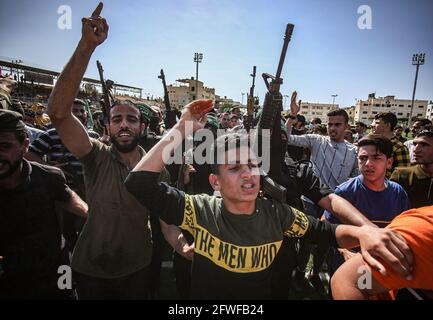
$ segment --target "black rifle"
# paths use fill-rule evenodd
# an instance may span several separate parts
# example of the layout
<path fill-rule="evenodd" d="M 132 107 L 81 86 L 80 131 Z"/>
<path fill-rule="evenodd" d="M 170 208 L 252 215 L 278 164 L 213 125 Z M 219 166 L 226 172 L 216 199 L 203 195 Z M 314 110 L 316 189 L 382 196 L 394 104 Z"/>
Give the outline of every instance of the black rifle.
<path fill-rule="evenodd" d="M 166 130 L 170 129 L 171 128 L 176 124 L 176 111 L 171 109 L 168 92 L 166 84 L 165 75 L 163 69 L 161 69 L 160 73 L 161 74 L 157 77 L 162 80 L 164 91 L 164 101 L 166 112 L 165 118 L 164 121 Z"/>
<path fill-rule="evenodd" d="M 253 77 L 252 86 L 250 87 L 250 91 L 248 96 L 247 107 L 247 116 L 245 120 L 245 129 L 249 132 L 252 126 L 252 123 L 254 115 L 254 106 L 255 102 L 254 93 L 255 82 L 256 72 L 256 66 L 253 66 L 253 73 L 249 75 Z"/>
<path fill-rule="evenodd" d="M 281 134 L 281 112 L 283 109 L 282 100 L 282 96 L 280 92 L 280 87 L 283 82 L 281 75 L 284 62 L 288 45 L 290 41 L 294 27 L 294 24 L 287 24 L 285 33 L 284 42 L 277 70 L 275 77 L 264 72 L 262 76 L 265 82 L 268 92 L 266 93 L 261 116 L 258 127 L 259 149 L 262 145 L 261 141 L 262 137 L 261 130 L 266 129 L 270 130 L 271 134 L 270 159 L 270 169 L 268 175 L 262 176 L 262 187 L 263 191 L 273 198 L 280 201 L 285 202 L 286 198 L 286 189 L 275 182 L 282 175 L 281 160 L 282 147 Z"/>
<path fill-rule="evenodd" d="M 114 100 L 110 92 L 110 88 L 114 83 L 110 80 L 105 81 L 103 75 L 103 71 L 104 71 L 101 63 L 97 60 L 97 66 L 99 74 L 101 85 L 102 87 L 103 101 L 101 101 L 103 114 L 104 116 L 104 123 L 106 126 L 109 122 L 109 112 L 111 107 Z"/>

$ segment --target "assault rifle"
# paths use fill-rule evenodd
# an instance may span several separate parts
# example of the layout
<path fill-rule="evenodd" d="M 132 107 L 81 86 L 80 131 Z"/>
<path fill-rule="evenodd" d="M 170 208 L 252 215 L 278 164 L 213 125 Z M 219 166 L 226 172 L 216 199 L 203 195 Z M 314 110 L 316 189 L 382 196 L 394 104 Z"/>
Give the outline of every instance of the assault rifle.
<path fill-rule="evenodd" d="M 160 73 L 161 74 L 157 77 L 162 80 L 164 91 L 164 101 L 166 112 L 164 121 L 165 125 L 165 129 L 167 130 L 173 127 L 176 123 L 176 111 L 171 109 L 168 92 L 166 84 L 165 75 L 163 69 L 161 69 Z"/>
<path fill-rule="evenodd" d="M 258 128 L 259 148 L 262 144 L 261 141 L 262 137 L 261 130 L 266 129 L 270 130 L 271 134 L 270 157 L 270 169 L 268 175 L 262 176 L 262 187 L 263 191 L 273 198 L 280 201 L 285 202 L 286 198 L 286 189 L 274 181 L 281 177 L 282 170 L 281 165 L 282 142 L 281 137 L 281 112 L 283 109 L 282 100 L 282 96 L 280 92 L 280 87 L 283 82 L 281 75 L 284 62 L 288 45 L 290 41 L 294 27 L 294 24 L 287 24 L 283 46 L 276 74 L 275 76 L 265 73 L 261 74 L 268 90 L 265 96 L 261 117 L 259 121 Z"/>
<path fill-rule="evenodd" d="M 114 100 L 110 92 L 110 90 L 114 82 L 110 80 L 105 81 L 103 75 L 103 71 L 104 71 L 101 63 L 97 60 L 97 66 L 99 74 L 101 85 L 102 87 L 103 101 L 101 101 L 103 114 L 104 116 L 104 123 L 106 126 L 109 122 L 109 115 L 110 109 Z"/>
<path fill-rule="evenodd" d="M 256 66 L 253 66 L 253 73 L 249 75 L 253 77 L 252 86 L 250 87 L 250 91 L 248 96 L 247 107 L 247 116 L 245 120 L 245 129 L 249 132 L 252 126 L 252 123 L 254 115 L 254 106 L 255 102 L 254 95 L 255 79 L 256 75 Z"/>

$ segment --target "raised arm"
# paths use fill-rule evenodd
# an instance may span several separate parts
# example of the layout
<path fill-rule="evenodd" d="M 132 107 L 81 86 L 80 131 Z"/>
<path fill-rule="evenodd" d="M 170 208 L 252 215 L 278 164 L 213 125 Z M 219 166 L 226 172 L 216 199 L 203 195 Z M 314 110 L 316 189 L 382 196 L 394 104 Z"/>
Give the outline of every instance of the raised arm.
<path fill-rule="evenodd" d="M 206 121 L 206 113 L 212 109 L 212 100 L 207 100 L 204 99 L 200 100 L 196 100 L 185 106 L 184 111 L 180 119 L 172 129 L 146 154 L 133 170 L 133 171 L 138 171 L 161 172 L 168 158 L 182 142 L 185 137 L 186 133 L 188 127 L 192 129 L 191 133 L 203 128 Z"/>
<path fill-rule="evenodd" d="M 82 19 L 82 36 L 74 53 L 59 77 L 49 99 L 48 108 L 48 113 L 52 122 L 65 146 L 78 158 L 80 158 L 89 153 L 92 147 L 88 134 L 81 122 L 72 114 L 72 108 L 73 102 L 79 90 L 80 84 L 92 54 L 96 47 L 104 42 L 107 37 L 108 31 L 108 25 L 105 19 L 100 16 L 103 5 L 101 1 L 90 17 Z"/>

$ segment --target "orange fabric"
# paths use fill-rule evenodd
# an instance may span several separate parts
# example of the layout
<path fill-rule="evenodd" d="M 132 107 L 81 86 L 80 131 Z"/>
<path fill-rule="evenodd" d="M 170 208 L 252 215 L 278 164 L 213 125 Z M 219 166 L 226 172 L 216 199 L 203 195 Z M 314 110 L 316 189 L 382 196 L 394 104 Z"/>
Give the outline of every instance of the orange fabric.
<path fill-rule="evenodd" d="M 376 280 L 385 287 L 391 290 L 406 288 L 426 289 L 433 290 L 433 206 L 429 206 L 416 209 L 411 209 L 402 213 L 393 220 L 387 227 L 397 232 L 404 237 L 413 252 L 414 260 L 413 272 L 412 275 L 413 279 L 409 281 L 392 271 L 390 267 L 386 267 L 388 275 L 384 276 L 373 270 L 373 275 Z"/>

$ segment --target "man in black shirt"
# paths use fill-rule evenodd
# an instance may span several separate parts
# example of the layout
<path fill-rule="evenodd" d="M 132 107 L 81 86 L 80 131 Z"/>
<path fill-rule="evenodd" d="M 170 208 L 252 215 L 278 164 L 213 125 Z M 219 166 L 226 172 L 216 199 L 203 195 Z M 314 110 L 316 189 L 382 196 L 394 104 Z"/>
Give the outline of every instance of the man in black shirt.
<path fill-rule="evenodd" d="M 270 267 L 281 246 L 283 235 L 309 239 L 313 242 L 327 242 L 347 248 L 360 245 L 364 258 L 376 269 L 384 271 L 382 265 L 374 258 L 378 256 L 391 263 L 396 270 L 405 275 L 410 274 L 411 264 L 411 254 L 403 240 L 391 232 L 367 226 L 359 227 L 342 225 L 336 226 L 318 220 L 282 203 L 257 197 L 260 187 L 260 179 L 257 160 L 245 143 L 244 137 L 234 133 L 219 138 L 215 143 L 215 153 L 237 161 L 220 164 L 212 164 L 213 173 L 209 178 L 212 187 L 221 193 L 222 198 L 205 195 L 188 195 L 164 183 L 158 183 L 158 177 L 167 159 L 184 138 L 187 124 L 191 125 L 194 131 L 203 128 L 206 120 L 205 114 L 212 108 L 212 100 L 198 100 L 187 105 L 179 122 L 163 138 L 159 143 L 148 152 L 128 176 L 125 182 L 126 188 L 144 205 L 154 212 L 158 212 L 166 223 L 177 225 L 193 234 L 195 241 L 191 293 L 194 298 L 215 299 L 270 298 Z M 240 154 L 250 154 L 247 162 L 240 161 Z M 392 243 L 389 247 L 385 242 Z"/>
<path fill-rule="evenodd" d="M 59 289 L 57 283 L 59 276 L 57 272 L 60 265 L 69 264 L 62 247 L 60 222 L 56 209 L 56 204 L 60 202 L 67 211 L 80 216 L 87 216 L 87 205 L 66 184 L 65 178 L 60 169 L 28 161 L 22 158 L 30 143 L 25 132 L 25 126 L 21 119 L 21 115 L 12 111 L 0 110 L 0 201 L 1 205 L 0 222 L 0 253 L 3 272 L 0 276 L 0 299 L 52 299 L 67 298 L 68 292 Z"/>

